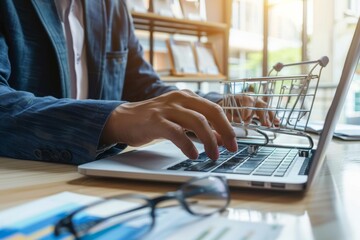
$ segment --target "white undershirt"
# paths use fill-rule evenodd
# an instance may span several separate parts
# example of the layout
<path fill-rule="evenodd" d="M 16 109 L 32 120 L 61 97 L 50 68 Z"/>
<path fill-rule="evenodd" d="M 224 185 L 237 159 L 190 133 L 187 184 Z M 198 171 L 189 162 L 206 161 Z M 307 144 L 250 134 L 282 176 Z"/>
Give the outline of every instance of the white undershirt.
<path fill-rule="evenodd" d="M 83 8 L 81 0 L 54 0 L 56 5 L 59 17 L 61 21 L 65 37 L 67 43 L 68 55 L 68 59 L 70 72 L 71 82 L 71 97 L 78 99 L 86 99 L 88 96 L 88 75 L 86 61 L 86 51 L 85 40 L 84 27 Z"/>

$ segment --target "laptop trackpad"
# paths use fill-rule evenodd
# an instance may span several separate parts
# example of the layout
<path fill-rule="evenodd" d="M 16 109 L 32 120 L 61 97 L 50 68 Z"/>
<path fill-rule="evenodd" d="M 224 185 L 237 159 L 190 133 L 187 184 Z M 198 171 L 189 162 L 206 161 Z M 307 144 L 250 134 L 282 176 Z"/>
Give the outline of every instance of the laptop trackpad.
<path fill-rule="evenodd" d="M 173 165 L 177 162 L 182 161 L 188 159 L 182 152 L 182 151 L 175 146 L 171 141 L 166 140 L 134 151 L 128 152 L 107 158 L 126 165 L 146 169 L 153 170 L 157 170 L 168 167 Z M 200 153 L 203 151 L 203 147 L 200 143 L 194 143 Z"/>

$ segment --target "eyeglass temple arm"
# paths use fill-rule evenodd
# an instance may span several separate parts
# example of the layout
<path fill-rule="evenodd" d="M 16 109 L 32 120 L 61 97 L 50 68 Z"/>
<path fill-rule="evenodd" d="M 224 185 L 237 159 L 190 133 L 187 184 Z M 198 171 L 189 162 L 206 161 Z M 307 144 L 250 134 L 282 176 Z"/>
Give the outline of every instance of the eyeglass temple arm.
<path fill-rule="evenodd" d="M 147 207 L 147 205 L 142 205 L 142 206 L 135 208 L 122 212 L 115 214 L 112 215 L 105 218 L 94 220 L 92 224 L 90 225 L 90 229 L 91 228 L 98 224 L 111 218 L 117 217 L 119 216 L 133 212 Z"/>
<path fill-rule="evenodd" d="M 94 220 L 90 227 L 91 228 L 100 223 L 107 220 L 108 219 L 120 216 L 124 214 L 127 214 L 144 208 L 148 207 L 147 203 L 146 205 L 143 205 L 136 208 L 130 209 L 126 211 L 115 214 L 112 215 L 102 219 Z M 165 195 L 151 199 L 148 200 L 149 203 L 151 208 L 154 209 L 156 205 L 160 202 L 173 199 L 176 199 L 176 195 L 175 192 L 170 192 Z M 153 215 L 153 212 L 152 213 Z"/>
<path fill-rule="evenodd" d="M 56 237 L 60 235 L 62 230 L 66 229 L 71 233 L 77 238 L 79 237 L 77 231 L 75 231 L 72 220 L 73 216 L 79 212 L 83 210 L 86 210 L 87 208 L 95 206 L 102 203 L 106 201 L 107 200 L 102 200 L 93 203 L 89 205 L 78 209 L 59 221 L 55 226 L 54 232 Z M 85 223 L 91 227 L 88 228 L 91 228 L 100 223 L 110 218 L 116 217 L 121 215 L 124 214 L 130 213 L 130 212 L 139 210 L 143 208 L 147 207 L 147 205 L 142 205 L 142 206 L 135 208 L 131 209 L 127 211 L 115 214 L 102 219 L 93 220 L 90 226 L 90 223 Z"/>
<path fill-rule="evenodd" d="M 150 199 L 151 204 L 155 207 L 158 203 L 169 200 L 176 199 L 177 199 L 177 197 L 176 192 L 169 192 L 164 195 Z"/>

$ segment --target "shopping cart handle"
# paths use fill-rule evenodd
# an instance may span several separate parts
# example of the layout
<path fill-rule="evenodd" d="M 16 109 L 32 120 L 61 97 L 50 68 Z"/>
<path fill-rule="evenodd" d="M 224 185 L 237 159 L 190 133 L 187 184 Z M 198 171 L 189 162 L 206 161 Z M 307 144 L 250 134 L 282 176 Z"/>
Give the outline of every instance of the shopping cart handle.
<path fill-rule="evenodd" d="M 329 58 L 327 56 L 323 56 L 323 57 L 318 60 L 318 61 L 320 65 L 320 66 L 325 67 L 326 67 L 329 62 Z"/>
<path fill-rule="evenodd" d="M 280 72 L 284 66 L 285 65 L 280 62 L 279 62 L 273 66 L 273 70 L 274 69 L 278 72 Z"/>
<path fill-rule="evenodd" d="M 278 72 L 279 72 L 286 66 L 292 66 L 304 64 L 308 64 L 317 63 L 322 67 L 326 67 L 329 62 L 329 58 L 326 56 L 324 56 L 318 60 L 314 61 L 308 61 L 293 63 L 288 64 L 284 64 L 280 62 L 276 63 L 272 68 Z"/>

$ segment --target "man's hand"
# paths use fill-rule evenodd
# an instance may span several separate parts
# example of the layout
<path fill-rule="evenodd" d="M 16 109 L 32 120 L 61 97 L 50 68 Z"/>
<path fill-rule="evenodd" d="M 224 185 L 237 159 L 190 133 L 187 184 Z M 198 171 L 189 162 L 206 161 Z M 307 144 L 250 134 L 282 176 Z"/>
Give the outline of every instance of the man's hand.
<path fill-rule="evenodd" d="M 221 107 L 189 91 L 174 91 L 149 100 L 131 103 L 125 103 L 117 107 L 110 116 L 104 128 L 101 138 L 101 142 L 105 144 L 120 143 L 125 143 L 131 146 L 139 146 L 145 144 L 154 140 L 163 138 L 168 139 L 181 149 L 184 154 L 191 159 L 197 159 L 198 153 L 194 145 L 185 132 L 185 130 L 192 131 L 204 145 L 206 153 L 211 159 L 215 160 L 219 157 L 218 146 L 223 145 L 230 151 L 236 151 L 237 149 L 235 134 Z"/>
<path fill-rule="evenodd" d="M 248 107 L 250 108 L 243 108 L 239 110 L 240 116 L 238 115 L 236 111 L 232 114 L 227 110 L 227 116 L 229 120 L 239 123 L 243 122 L 246 124 L 250 123 L 254 118 L 258 119 L 263 126 L 267 126 L 269 127 L 273 125 L 277 125 L 281 122 L 275 115 L 274 111 L 269 111 L 261 110 L 268 107 L 268 105 L 263 99 L 259 98 L 254 98 L 250 96 L 244 95 L 239 95 L 235 97 L 236 106 Z M 224 105 L 223 100 L 218 104 L 222 106 Z M 260 110 L 254 110 L 256 111 L 251 110 L 251 107 L 253 107 Z"/>

